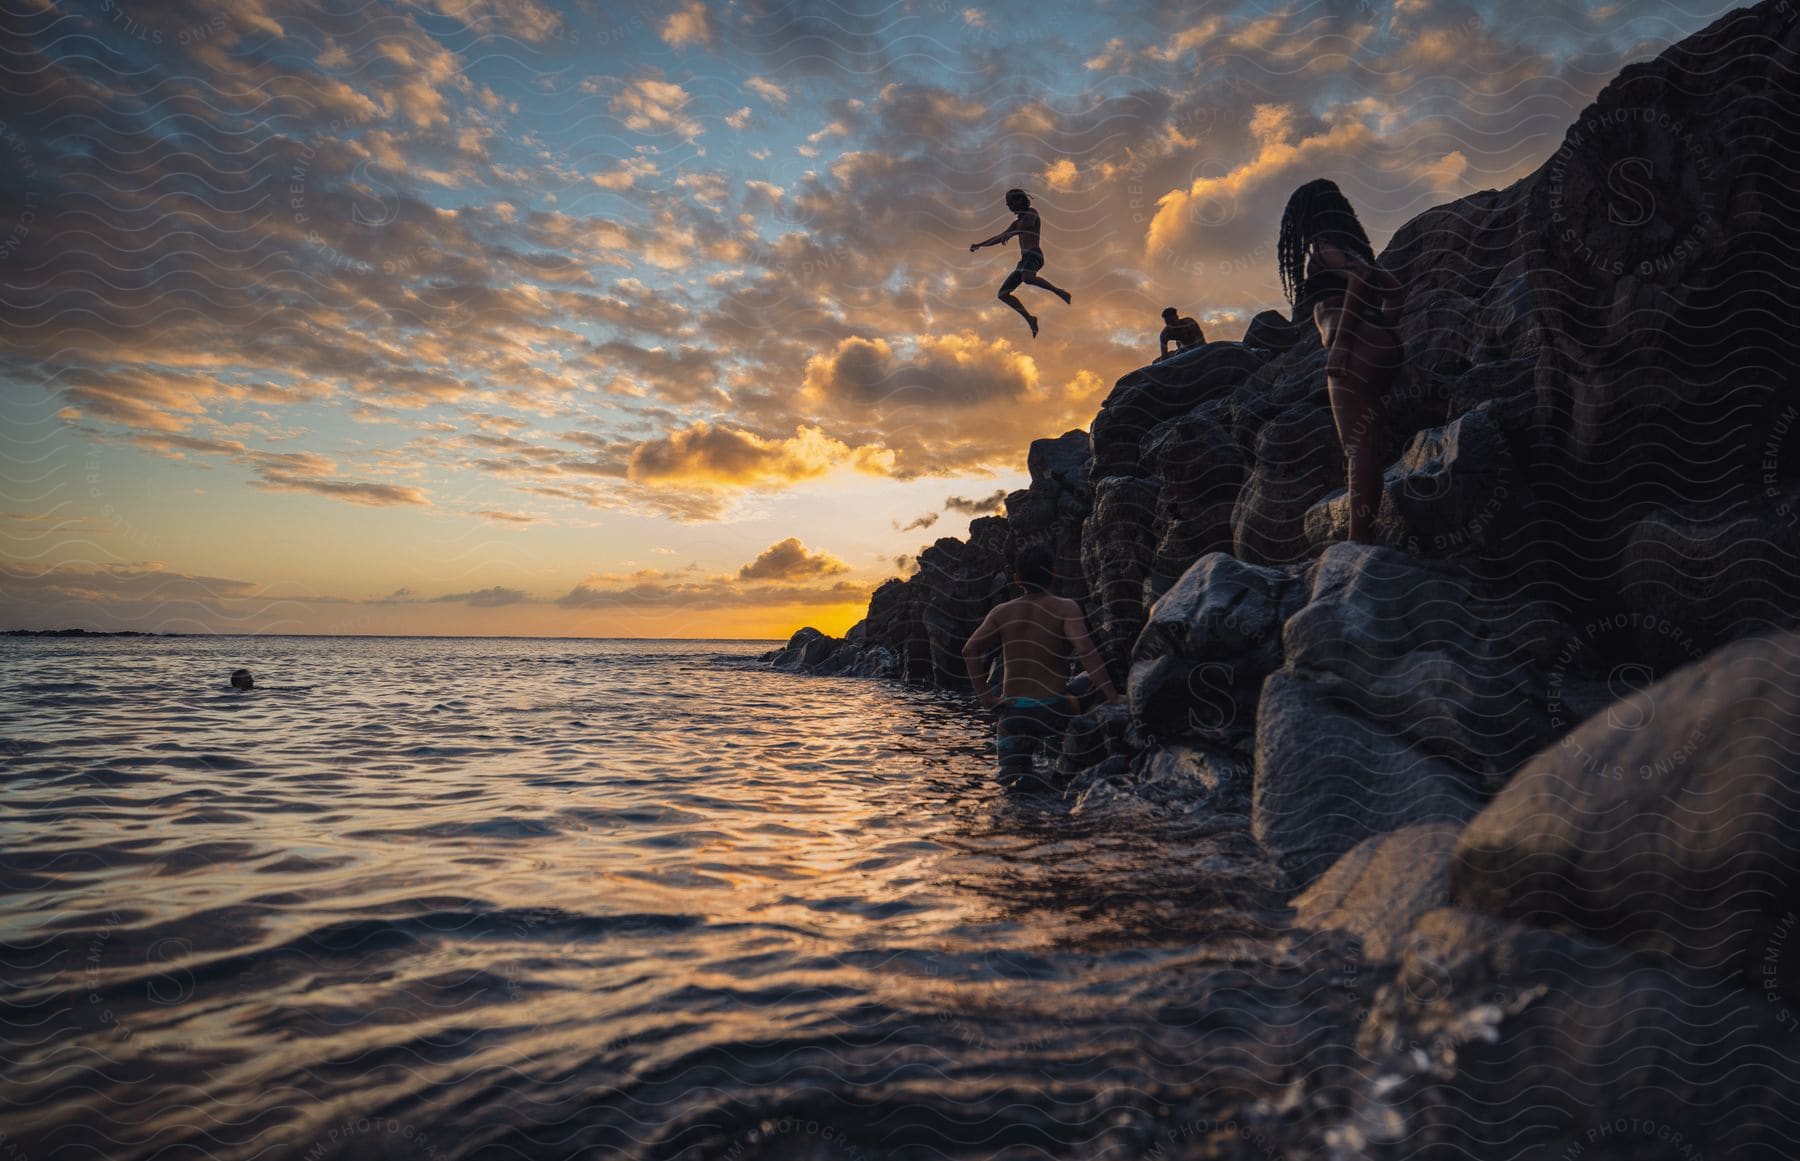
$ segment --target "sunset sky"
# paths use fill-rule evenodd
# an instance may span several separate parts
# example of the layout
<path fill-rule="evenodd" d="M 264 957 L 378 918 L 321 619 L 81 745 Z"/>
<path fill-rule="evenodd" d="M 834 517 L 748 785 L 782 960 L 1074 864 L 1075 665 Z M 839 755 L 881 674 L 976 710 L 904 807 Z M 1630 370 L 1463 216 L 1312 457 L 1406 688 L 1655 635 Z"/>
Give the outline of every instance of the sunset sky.
<path fill-rule="evenodd" d="M 1726 5 L 1453 2 L 1205 3 L 728 2 L 633 6 L 609 1 L 8 0 L 0 117 L 0 426 L 7 491 L 0 505 L 0 627 L 173 631 L 778 637 L 808 623 L 839 633 L 859 617 L 872 588 L 1023 483 L 1027 442 L 1086 425 L 1114 379 L 1154 356 L 1160 308 L 1176 304 L 1222 339 L 1282 300 L 1273 246 L 1286 194 L 1315 175 L 1340 183 L 1380 247 L 1400 224 L 1434 204 L 1522 177 L 1554 153 L 1566 126 L 1619 68 L 1707 25 Z M 993 298 L 1017 251 L 967 247 L 1008 224 L 1001 194 L 1015 184 L 1032 193 L 1045 220 L 1046 277 L 1074 291 L 1072 307 L 1025 288 L 1041 338 Z"/>

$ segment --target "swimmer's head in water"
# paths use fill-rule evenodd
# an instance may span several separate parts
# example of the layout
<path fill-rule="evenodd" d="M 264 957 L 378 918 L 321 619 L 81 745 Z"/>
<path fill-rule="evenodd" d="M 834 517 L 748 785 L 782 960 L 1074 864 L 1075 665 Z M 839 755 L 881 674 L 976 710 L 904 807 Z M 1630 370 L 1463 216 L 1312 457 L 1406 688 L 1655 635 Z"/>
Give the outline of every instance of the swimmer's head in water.
<path fill-rule="evenodd" d="M 1326 236 L 1336 245 L 1354 252 L 1372 265 L 1375 256 L 1365 230 L 1347 199 L 1331 179 L 1319 178 L 1303 184 L 1290 195 L 1281 220 L 1277 254 L 1279 272 L 1290 303 L 1296 304 L 1305 278 L 1306 249 L 1314 238 Z"/>
<path fill-rule="evenodd" d="M 254 680 L 250 671 L 244 667 L 233 671 L 230 677 L 230 684 L 236 689 L 254 689 Z"/>
<path fill-rule="evenodd" d="M 1177 320 L 1179 316 L 1177 308 L 1171 306 L 1164 309 L 1162 313 L 1162 317 L 1166 322 L 1173 323 Z"/>
<path fill-rule="evenodd" d="M 1008 208 L 1016 212 L 1031 208 L 1031 199 L 1023 190 L 1016 188 L 1008 190 L 1005 196 L 1005 201 Z"/>

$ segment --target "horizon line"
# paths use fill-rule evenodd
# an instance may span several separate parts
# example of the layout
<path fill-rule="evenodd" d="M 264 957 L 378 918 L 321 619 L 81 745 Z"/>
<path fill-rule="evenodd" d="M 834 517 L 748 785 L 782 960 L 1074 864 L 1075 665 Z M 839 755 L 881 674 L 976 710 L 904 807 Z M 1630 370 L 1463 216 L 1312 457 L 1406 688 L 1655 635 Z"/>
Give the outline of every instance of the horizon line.
<path fill-rule="evenodd" d="M 330 639 L 368 638 L 377 639 L 527 640 L 570 641 L 746 642 L 784 642 L 792 637 L 791 633 L 786 637 L 684 637 L 493 634 L 388 634 L 363 633 L 349 634 L 289 632 L 269 633 L 247 632 L 179 632 L 136 630 L 81 630 L 76 634 L 67 629 L 0 629 L 0 637 L 55 637 L 64 635 L 107 636 L 127 635 L 160 638 L 205 638 L 220 637 L 243 638 L 284 637 Z"/>

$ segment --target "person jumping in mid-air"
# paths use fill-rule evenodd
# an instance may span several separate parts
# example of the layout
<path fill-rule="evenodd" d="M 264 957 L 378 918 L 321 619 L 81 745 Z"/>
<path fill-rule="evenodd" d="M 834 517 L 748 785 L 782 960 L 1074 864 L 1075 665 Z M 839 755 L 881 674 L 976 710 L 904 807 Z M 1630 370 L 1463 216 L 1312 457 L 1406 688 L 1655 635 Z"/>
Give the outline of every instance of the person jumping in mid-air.
<path fill-rule="evenodd" d="M 1040 243 L 1040 218 L 1029 197 L 1022 190 L 1015 188 L 1007 191 L 1005 198 L 1007 208 L 1017 215 L 1014 223 L 1006 230 L 988 239 L 970 245 L 971 253 L 985 246 L 1002 244 L 1009 238 L 1018 236 L 1021 252 L 1019 263 L 1000 287 L 997 297 L 1021 315 L 1028 324 L 1034 339 L 1039 331 L 1038 321 L 1012 293 L 1022 282 L 1054 293 L 1067 304 L 1073 299 L 1070 293 L 1039 277 L 1037 272 L 1043 268 L 1045 260 Z"/>

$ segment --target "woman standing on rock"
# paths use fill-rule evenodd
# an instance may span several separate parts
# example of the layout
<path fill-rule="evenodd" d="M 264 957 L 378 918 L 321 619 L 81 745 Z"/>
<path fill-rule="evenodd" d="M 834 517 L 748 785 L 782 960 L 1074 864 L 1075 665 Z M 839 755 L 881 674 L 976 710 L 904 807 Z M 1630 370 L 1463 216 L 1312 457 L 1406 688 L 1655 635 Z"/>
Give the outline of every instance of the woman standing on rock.
<path fill-rule="evenodd" d="M 1346 461 L 1350 542 L 1371 543 L 1371 527 L 1383 498 L 1378 398 L 1400 364 L 1402 349 L 1398 328 L 1402 288 L 1394 275 L 1379 264 L 1362 224 L 1335 182 L 1320 178 L 1302 185 L 1290 196 L 1281 221 L 1277 258 L 1285 292 L 1296 309 L 1308 301 L 1327 354 L 1326 373 L 1330 405 Z"/>

